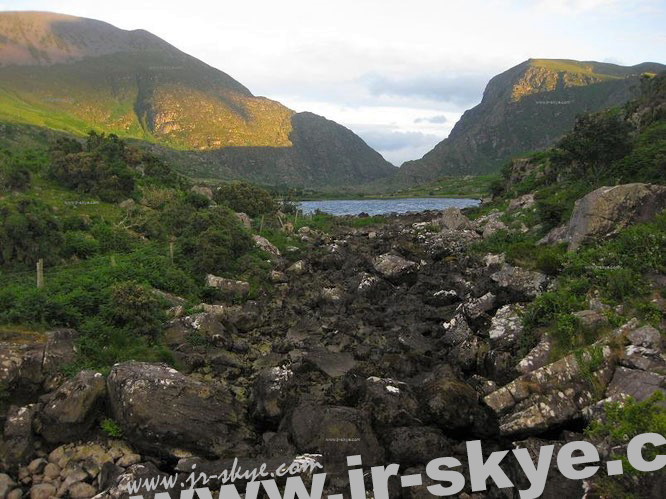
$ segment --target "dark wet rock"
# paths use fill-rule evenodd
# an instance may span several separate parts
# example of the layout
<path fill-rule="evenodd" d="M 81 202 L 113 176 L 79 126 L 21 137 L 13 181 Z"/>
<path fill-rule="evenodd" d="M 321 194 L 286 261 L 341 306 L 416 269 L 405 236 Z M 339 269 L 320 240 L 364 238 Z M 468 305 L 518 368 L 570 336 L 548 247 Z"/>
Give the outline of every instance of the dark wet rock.
<path fill-rule="evenodd" d="M 463 314 L 458 314 L 449 321 L 443 323 L 442 328 L 445 330 L 441 337 L 441 343 L 446 346 L 455 346 L 470 338 L 473 334 Z"/>
<path fill-rule="evenodd" d="M 34 455 L 35 450 L 33 446 L 34 438 L 32 431 L 33 422 L 35 415 L 39 408 L 34 403 L 23 407 L 15 406 L 11 406 L 7 413 L 4 428 L 4 435 L 5 451 L 2 457 L 3 461 L 3 468 L 11 470 L 15 470 L 19 465 L 28 463 Z"/>
<path fill-rule="evenodd" d="M 106 395 L 106 381 L 103 375 L 92 371 L 86 370 L 80 372 L 73 378 L 65 382 L 55 391 L 42 398 L 43 408 L 39 411 L 37 419 L 39 432 L 45 440 L 51 443 L 64 442 L 80 438 L 86 434 L 91 427 Z"/>
<path fill-rule="evenodd" d="M 357 363 L 351 353 L 341 352 L 331 352 L 324 349 L 316 349 L 305 353 L 303 357 L 304 362 L 311 364 L 332 378 L 336 378 L 342 376 L 355 367 Z"/>
<path fill-rule="evenodd" d="M 419 397 L 424 415 L 424 419 L 448 433 L 463 431 L 473 435 L 484 436 L 492 435 L 496 430 L 496 423 L 491 415 L 481 403 L 476 391 L 457 377 L 448 366 L 443 366 L 430 374 L 419 388 Z"/>
<path fill-rule="evenodd" d="M 251 401 L 252 412 L 253 418 L 263 425 L 276 427 L 284 415 L 284 408 L 288 383 L 291 383 L 294 374 L 292 370 L 286 367 L 281 366 L 263 369 L 257 376 L 253 385 Z"/>
<path fill-rule="evenodd" d="M 376 258 L 374 262 L 374 269 L 385 278 L 394 283 L 400 283 L 408 281 L 415 277 L 415 272 L 417 268 L 417 264 L 414 262 L 393 254 L 383 254 Z"/>
<path fill-rule="evenodd" d="M 326 468 L 330 465 L 334 469 L 340 466 L 346 468 L 346 456 L 361 455 L 364 465 L 383 464 L 384 458 L 384 451 L 381 447 L 366 417 L 362 412 L 352 408 L 336 406 L 319 406 L 311 404 L 304 404 L 295 408 L 289 420 L 289 426 L 293 442 L 299 451 L 316 454 L 323 454 Z"/>
<path fill-rule="evenodd" d="M 113 417 L 121 426 L 125 434 L 139 449 L 171 455 L 177 455 L 181 449 L 199 452 L 205 456 L 219 456 L 230 453 L 246 451 L 248 434 L 243 421 L 243 409 L 227 389 L 194 380 L 163 364 L 152 364 L 140 362 L 130 362 L 115 365 L 106 381 Z"/>
<path fill-rule="evenodd" d="M 396 462 L 404 465 L 427 464 L 435 456 L 442 457 L 450 455 L 452 444 L 443 434 L 441 430 L 431 427 L 416 426 L 414 427 L 397 427 L 390 430 L 386 436 L 388 454 L 390 463 Z"/>
<path fill-rule="evenodd" d="M 360 406 L 363 410 L 368 412 L 374 424 L 383 427 L 403 426 L 415 424 L 418 420 L 418 413 L 419 405 L 408 384 L 389 378 L 370 377 L 365 380 L 361 394 L 361 401 Z"/>

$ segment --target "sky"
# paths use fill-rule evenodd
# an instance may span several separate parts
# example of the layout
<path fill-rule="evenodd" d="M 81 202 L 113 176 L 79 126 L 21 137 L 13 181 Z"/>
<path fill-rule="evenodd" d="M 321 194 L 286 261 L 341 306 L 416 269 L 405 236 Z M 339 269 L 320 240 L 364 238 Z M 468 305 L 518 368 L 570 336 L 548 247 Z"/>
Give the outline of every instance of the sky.
<path fill-rule="evenodd" d="M 608 62 L 631 65 L 646 61 L 666 63 L 666 0 L 518 0 L 514 1 L 444 0 L 213 0 L 115 0 L 107 2 L 84 0 L 0 0 L 0 10 L 43 10 L 99 19 L 124 29 L 146 29 L 188 53 L 231 75 L 256 94 L 278 100 L 296 111 L 312 111 L 349 127 L 393 164 L 420 157 L 447 136 L 462 113 L 480 102 L 484 88 L 489 78 L 529 58 L 562 58 Z"/>

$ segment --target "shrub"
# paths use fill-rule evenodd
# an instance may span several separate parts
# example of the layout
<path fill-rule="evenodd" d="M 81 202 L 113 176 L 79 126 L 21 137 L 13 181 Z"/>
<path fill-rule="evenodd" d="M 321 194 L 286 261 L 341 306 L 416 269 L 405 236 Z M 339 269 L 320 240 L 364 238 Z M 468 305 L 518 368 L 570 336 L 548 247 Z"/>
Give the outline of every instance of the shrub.
<path fill-rule="evenodd" d="M 251 184 L 244 182 L 232 182 L 223 184 L 215 191 L 214 200 L 219 204 L 227 207 L 236 212 L 243 212 L 252 217 L 275 212 L 277 208 L 275 201 L 272 197 L 269 192 Z"/>
<path fill-rule="evenodd" d="M 117 422 L 112 419 L 107 418 L 101 421 L 100 427 L 105 434 L 111 438 L 117 439 L 122 438 L 123 434 L 122 428 L 118 424 Z"/>
<path fill-rule="evenodd" d="M 110 300 L 105 309 L 105 314 L 111 324 L 124 329 L 132 333 L 151 338 L 156 338 L 161 332 L 161 325 L 165 318 L 159 301 L 149 289 L 132 281 L 126 281 L 114 285 L 111 291 Z"/>

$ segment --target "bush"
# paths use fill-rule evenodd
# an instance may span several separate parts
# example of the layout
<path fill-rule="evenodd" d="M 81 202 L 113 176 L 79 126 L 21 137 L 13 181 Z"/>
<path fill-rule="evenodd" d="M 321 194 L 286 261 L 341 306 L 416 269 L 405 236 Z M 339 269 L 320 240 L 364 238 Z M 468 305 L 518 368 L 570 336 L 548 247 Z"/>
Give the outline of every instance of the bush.
<path fill-rule="evenodd" d="M 109 302 L 104 312 L 110 323 L 132 333 L 151 338 L 156 338 L 161 332 L 162 324 L 165 319 L 160 303 L 151 290 L 133 281 L 128 281 L 115 284 L 112 288 Z"/>
<path fill-rule="evenodd" d="M 236 212 L 242 212 L 252 217 L 275 212 L 277 208 L 275 201 L 272 197 L 269 192 L 251 184 L 244 182 L 232 182 L 223 184 L 215 191 L 214 200 L 219 204 L 227 207 Z"/>
<path fill-rule="evenodd" d="M 122 428 L 118 424 L 117 422 L 111 419 L 107 418 L 101 422 L 100 426 L 102 430 L 105 434 L 111 438 L 117 439 L 122 438 L 123 434 Z"/>

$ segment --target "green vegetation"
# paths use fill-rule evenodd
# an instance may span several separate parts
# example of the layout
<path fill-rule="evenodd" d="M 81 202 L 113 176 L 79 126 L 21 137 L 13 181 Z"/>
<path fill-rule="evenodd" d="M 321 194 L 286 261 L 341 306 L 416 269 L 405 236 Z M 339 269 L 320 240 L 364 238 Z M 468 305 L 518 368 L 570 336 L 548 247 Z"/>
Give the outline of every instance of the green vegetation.
<path fill-rule="evenodd" d="M 599 420 L 592 421 L 585 431 L 587 437 L 593 440 L 603 440 L 611 448 L 624 446 L 635 436 L 646 433 L 666 434 L 666 408 L 664 408 L 664 394 L 660 391 L 656 391 L 652 396 L 639 403 L 631 397 L 621 403 L 616 402 L 606 404 L 604 409 L 605 415 Z M 624 473 L 616 476 L 604 476 L 601 480 L 601 495 L 607 497 L 639 498 L 643 496 L 636 489 L 635 477 L 641 473 L 631 466 L 626 456 L 621 454 L 617 455 L 613 454 L 609 459 L 618 459 L 622 461 Z M 657 448 L 650 446 L 643 450 L 644 459 L 651 460 L 661 453 Z"/>
<path fill-rule="evenodd" d="M 245 182 L 222 183 L 215 192 L 214 199 L 219 204 L 226 206 L 236 212 L 240 212 L 245 213 L 251 217 L 254 217 L 275 212 L 277 208 L 274 198 L 265 190 L 261 188 Z"/>
<path fill-rule="evenodd" d="M 107 418 L 101 422 L 100 426 L 103 432 L 108 436 L 112 438 L 117 439 L 122 438 L 123 434 L 122 428 L 118 424 L 117 422 L 112 419 Z"/>
<path fill-rule="evenodd" d="M 505 210 L 510 199 L 532 192 L 535 198 L 535 208 L 504 215 L 502 220 L 510 227 L 524 225 L 533 229 L 529 232 L 499 231 L 472 248 L 479 253 L 504 253 L 509 263 L 555 276 L 555 286 L 529 305 L 524 316 L 527 333 L 521 346 L 521 354 L 535 345 L 540 335 L 549 333 L 555 341 L 554 358 L 593 344 L 604 332 L 603 328 L 586 328 L 572 313 L 589 308 L 589 298 L 596 297 L 606 305 L 606 314 L 610 327 L 635 316 L 658 326 L 664 315 L 650 303 L 650 285 L 647 276 L 666 272 L 666 214 L 657 217 L 654 221 L 627 228 L 611 239 L 593 246 L 585 246 L 569 254 L 564 246 L 538 245 L 537 241 L 551 229 L 566 223 L 570 217 L 575 201 L 600 186 L 642 181 L 666 184 L 666 119 L 659 105 L 666 97 L 666 75 L 642 79 L 641 97 L 621 110 L 606 111 L 581 117 L 572 130 L 552 148 L 507 165 L 503 170 L 501 180 L 493 183 L 494 202 L 479 209 L 470 210 L 472 217 L 488 214 L 493 209 Z M 640 126 L 635 127 L 636 115 L 641 117 Z"/>
<path fill-rule="evenodd" d="M 114 136 L 91 133 L 83 144 L 72 139 L 55 138 L 48 147 L 0 149 L 0 171 L 4 172 L 29 172 L 30 183 L 21 182 L 21 190 L 4 191 L 0 201 L 0 324 L 11 325 L 17 324 L 37 330 L 63 326 L 76 328 L 81 334 L 78 360 L 66 370 L 72 372 L 85 367 L 104 370 L 119 360 L 140 360 L 174 362 L 170 352 L 162 345 L 162 327 L 168 305 L 156 290 L 182 296 L 191 306 L 212 297 L 216 292 L 204 286 L 204 277 L 207 273 L 247 280 L 251 285 L 251 297 L 270 291 L 266 258 L 254 245 L 250 234 L 227 206 L 237 207 L 240 199 L 258 213 L 276 205 L 265 191 L 243 184 L 231 184 L 216 197 L 220 204 L 214 207 L 206 197 L 191 191 L 189 182 L 176 174 L 162 161 Z M 44 259 L 45 283 L 43 289 L 35 286 L 35 262 Z M 266 230 L 276 232 L 275 223 L 271 217 L 265 223 Z"/>

